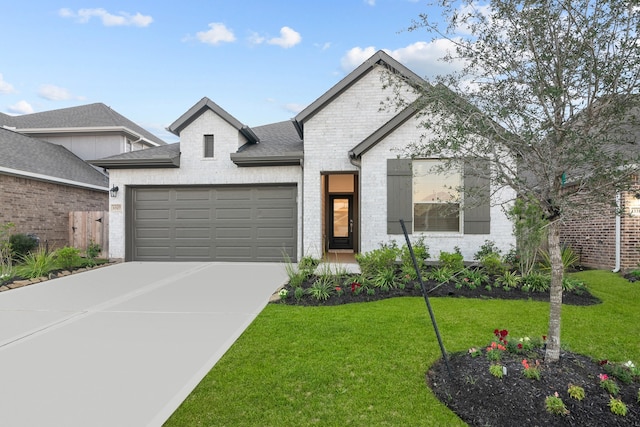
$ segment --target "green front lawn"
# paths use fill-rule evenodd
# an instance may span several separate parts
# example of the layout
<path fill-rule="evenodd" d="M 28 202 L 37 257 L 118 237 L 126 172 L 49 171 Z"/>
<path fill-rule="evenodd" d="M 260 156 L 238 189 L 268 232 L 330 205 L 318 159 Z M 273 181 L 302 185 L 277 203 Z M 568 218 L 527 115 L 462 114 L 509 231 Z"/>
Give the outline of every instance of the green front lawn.
<path fill-rule="evenodd" d="M 441 355 L 423 298 L 405 297 L 368 303 L 325 307 L 301 307 L 269 304 L 247 330 L 215 366 L 167 422 L 167 426 L 407 426 L 465 425 L 437 399 L 425 385 L 425 372 Z M 563 306 L 562 344 L 572 351 L 604 360 L 640 362 L 640 283 L 632 284 L 615 274 L 604 271 L 588 271 L 573 275 L 587 283 L 591 292 L 604 302 L 598 306 Z M 432 298 L 432 304 L 447 351 L 454 352 L 485 344 L 495 329 L 507 328 L 512 336 L 547 335 L 548 302 Z"/>

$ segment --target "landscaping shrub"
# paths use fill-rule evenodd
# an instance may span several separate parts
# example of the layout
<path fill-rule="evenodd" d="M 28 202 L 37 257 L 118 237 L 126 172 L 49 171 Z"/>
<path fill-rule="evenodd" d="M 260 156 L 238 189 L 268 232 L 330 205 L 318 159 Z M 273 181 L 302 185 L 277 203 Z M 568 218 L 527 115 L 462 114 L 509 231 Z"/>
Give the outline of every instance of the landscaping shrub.
<path fill-rule="evenodd" d="M 10 243 L 14 259 L 18 259 L 22 258 L 29 253 L 35 249 L 40 244 L 37 238 L 31 235 L 23 234 L 15 234 L 10 236 L 9 243 Z"/>
<path fill-rule="evenodd" d="M 76 248 L 67 246 L 62 248 L 55 251 L 54 255 L 58 266 L 63 269 L 71 269 L 77 266 L 81 263 L 80 251 Z"/>
<path fill-rule="evenodd" d="M 482 256 L 479 260 L 480 260 L 480 265 L 488 275 L 502 275 L 506 269 L 506 267 L 503 263 L 501 258 L 499 254 L 495 252 L 491 252 Z"/>
<path fill-rule="evenodd" d="M 537 272 L 535 272 L 522 277 L 522 291 L 541 292 L 548 292 L 550 288 L 551 279 L 549 275 Z"/>
<path fill-rule="evenodd" d="M 561 249 L 561 256 L 563 267 L 565 271 L 572 268 L 579 263 L 580 257 L 570 246 L 563 246 Z M 548 251 L 540 251 L 541 262 L 540 263 L 540 268 L 545 271 L 550 271 L 551 267 L 550 257 Z"/>
<path fill-rule="evenodd" d="M 489 240 L 485 240 L 485 242 L 475 254 L 473 259 L 480 261 L 485 257 L 489 255 L 496 255 L 500 258 L 501 251 L 493 241 Z"/>
<path fill-rule="evenodd" d="M 372 277 L 376 276 L 378 272 L 390 268 L 396 268 L 396 261 L 399 255 L 400 251 L 394 241 L 392 244 L 382 244 L 380 248 L 371 251 L 363 254 L 356 254 L 355 257 L 363 274 Z"/>
<path fill-rule="evenodd" d="M 48 253 L 43 249 L 36 250 L 38 251 L 27 253 L 22 259 L 22 264 L 16 267 L 16 272 L 19 276 L 30 279 L 45 276 L 50 272 L 56 269 L 56 262 L 53 253 Z"/>
<path fill-rule="evenodd" d="M 457 272 L 464 268 L 464 259 L 458 248 L 453 252 L 448 252 L 444 251 L 440 252 L 439 259 L 440 267 L 444 267 Z"/>

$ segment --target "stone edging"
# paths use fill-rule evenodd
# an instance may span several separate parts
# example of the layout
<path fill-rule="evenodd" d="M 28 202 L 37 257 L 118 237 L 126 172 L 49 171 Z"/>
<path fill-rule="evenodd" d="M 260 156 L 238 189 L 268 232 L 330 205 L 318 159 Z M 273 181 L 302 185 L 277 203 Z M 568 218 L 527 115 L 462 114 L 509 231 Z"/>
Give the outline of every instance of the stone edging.
<path fill-rule="evenodd" d="M 5 285 L 0 286 L 0 292 L 3 292 L 27 286 L 34 284 L 43 282 L 57 278 L 63 277 L 88 271 L 109 266 L 119 263 L 121 261 L 111 261 L 104 264 L 101 264 L 94 267 L 86 267 L 71 271 L 65 270 L 55 273 L 51 273 L 47 276 L 43 276 L 38 278 L 21 280 L 16 280 L 12 282 Z"/>

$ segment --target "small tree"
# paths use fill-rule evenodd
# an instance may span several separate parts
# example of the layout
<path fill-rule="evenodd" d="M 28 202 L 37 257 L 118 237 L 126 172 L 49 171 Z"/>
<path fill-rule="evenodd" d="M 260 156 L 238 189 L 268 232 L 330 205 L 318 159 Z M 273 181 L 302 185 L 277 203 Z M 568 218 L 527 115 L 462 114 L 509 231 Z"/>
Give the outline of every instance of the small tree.
<path fill-rule="evenodd" d="M 477 163 L 478 159 L 489 164 L 491 168 L 477 168 L 477 174 L 490 178 L 493 190 L 508 187 L 523 201 L 538 206 L 547 225 L 547 235 L 551 266 L 550 317 L 545 361 L 553 362 L 559 360 L 563 270 L 559 235 L 561 220 L 574 210 L 586 211 L 604 203 L 613 204 L 615 192 L 627 189 L 639 158 L 633 134 L 636 125 L 639 100 L 640 46 L 639 42 L 640 10 L 635 0 L 493 0 L 482 6 L 474 0 L 442 0 L 437 3 L 445 21 L 422 15 L 409 30 L 427 29 L 437 38 L 447 38 L 453 47 L 443 60 L 462 63 L 462 71 L 438 79 L 419 89 L 418 108 L 427 137 L 409 148 L 412 156 L 444 156 L 456 165 Z M 393 104 L 403 106 L 403 95 L 390 77 L 389 83 L 398 89 Z"/>

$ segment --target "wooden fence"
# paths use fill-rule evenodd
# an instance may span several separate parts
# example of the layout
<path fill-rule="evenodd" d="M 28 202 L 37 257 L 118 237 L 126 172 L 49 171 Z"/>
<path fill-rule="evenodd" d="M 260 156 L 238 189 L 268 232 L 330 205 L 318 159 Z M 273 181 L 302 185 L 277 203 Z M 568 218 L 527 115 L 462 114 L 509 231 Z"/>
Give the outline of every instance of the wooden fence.
<path fill-rule="evenodd" d="M 108 243 L 109 229 L 108 225 L 109 211 L 78 211 L 69 213 L 69 245 L 79 249 L 84 253 L 92 242 L 98 244 L 101 248 L 101 252 L 98 256 L 103 258 L 108 256 Z"/>

